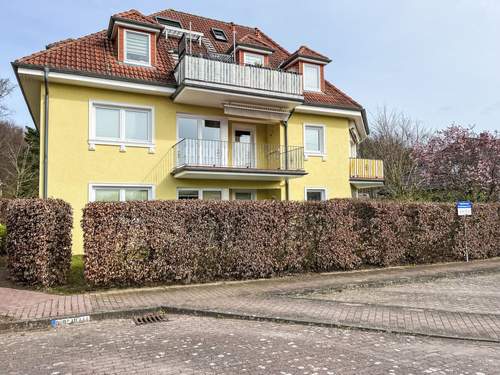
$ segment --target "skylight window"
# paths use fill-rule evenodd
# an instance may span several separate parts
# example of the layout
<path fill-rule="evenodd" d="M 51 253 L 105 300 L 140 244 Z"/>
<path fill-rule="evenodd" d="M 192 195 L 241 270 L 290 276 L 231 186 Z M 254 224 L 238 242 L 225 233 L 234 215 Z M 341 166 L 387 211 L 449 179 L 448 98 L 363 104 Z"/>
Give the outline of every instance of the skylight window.
<path fill-rule="evenodd" d="M 224 31 L 220 29 L 214 28 L 212 28 L 212 32 L 214 36 L 215 39 L 219 41 L 227 42 L 228 40 L 226 35 Z"/>
<path fill-rule="evenodd" d="M 168 26 L 175 27 L 177 28 L 182 29 L 182 26 L 180 22 L 178 21 L 162 17 L 156 17 L 157 22 L 163 25 Z"/>

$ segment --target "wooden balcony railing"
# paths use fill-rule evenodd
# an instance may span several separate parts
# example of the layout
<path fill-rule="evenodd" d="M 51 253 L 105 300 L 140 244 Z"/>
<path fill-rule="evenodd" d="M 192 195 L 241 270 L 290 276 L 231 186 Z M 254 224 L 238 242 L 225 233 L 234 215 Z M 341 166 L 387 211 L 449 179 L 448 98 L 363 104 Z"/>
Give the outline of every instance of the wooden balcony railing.
<path fill-rule="evenodd" d="M 382 160 L 363 159 L 355 158 L 350 158 L 350 176 L 351 180 L 384 180 L 384 169 Z"/>
<path fill-rule="evenodd" d="M 177 82 L 180 86 L 186 80 L 196 81 L 219 86 L 238 87 L 253 90 L 261 90 L 276 94 L 295 96 L 302 96 L 303 92 L 301 75 L 294 72 L 288 72 L 256 66 L 244 65 L 240 65 L 219 59 L 211 59 L 187 54 L 183 54 L 180 59 L 176 68 L 175 74 Z"/>

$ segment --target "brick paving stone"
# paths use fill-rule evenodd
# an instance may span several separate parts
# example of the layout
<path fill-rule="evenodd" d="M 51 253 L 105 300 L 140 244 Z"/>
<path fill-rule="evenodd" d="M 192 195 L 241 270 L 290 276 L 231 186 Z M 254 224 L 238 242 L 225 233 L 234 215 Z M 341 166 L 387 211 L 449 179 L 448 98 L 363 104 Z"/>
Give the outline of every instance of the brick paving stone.
<path fill-rule="evenodd" d="M 363 375 L 394 374 L 459 374 L 476 375 L 497 374 L 500 363 L 500 348 L 497 344 L 421 337 L 277 323 L 206 318 L 172 315 L 167 322 L 135 327 L 131 320 L 108 320 L 42 331 L 0 334 L 0 360 L 3 374 L 203 374 L 358 374 Z"/>
<path fill-rule="evenodd" d="M 45 317 L 58 317 L 116 311 L 127 309 L 159 307 L 205 311 L 216 313 L 258 317 L 269 319 L 277 318 L 327 324 L 423 334 L 494 340 L 500 340 L 500 298 L 495 287 L 500 279 L 500 258 L 486 261 L 438 265 L 356 272 L 308 275 L 276 279 L 242 282 L 127 290 L 69 296 L 41 295 L 37 293 L 36 298 L 22 298 L 13 308 L 11 303 L 5 307 L 0 302 L 0 314 L 13 319 L 24 320 Z M 7 294 L 12 301 L 16 291 L 6 292 L 0 289 L 0 296 Z"/>

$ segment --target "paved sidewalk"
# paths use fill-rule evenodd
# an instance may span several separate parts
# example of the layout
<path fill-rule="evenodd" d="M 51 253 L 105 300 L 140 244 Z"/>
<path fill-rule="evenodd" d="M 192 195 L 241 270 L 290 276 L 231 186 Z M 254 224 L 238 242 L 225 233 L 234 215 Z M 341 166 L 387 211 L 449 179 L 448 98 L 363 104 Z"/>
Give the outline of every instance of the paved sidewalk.
<path fill-rule="evenodd" d="M 45 295 L 47 299 L 30 304 L 30 299 L 23 300 L 21 294 L 17 304 L 0 304 L 0 314 L 16 322 L 26 322 L 40 319 L 130 311 L 136 309 L 163 308 L 167 311 L 297 322 L 309 324 L 363 328 L 405 333 L 495 341 L 500 342 L 500 296 L 495 287 L 500 279 L 500 258 L 485 261 L 375 270 L 298 276 L 285 278 L 242 282 L 127 290 L 68 296 Z M 15 290 L 4 291 L 0 288 L 0 302 L 8 294 L 19 292 Z"/>

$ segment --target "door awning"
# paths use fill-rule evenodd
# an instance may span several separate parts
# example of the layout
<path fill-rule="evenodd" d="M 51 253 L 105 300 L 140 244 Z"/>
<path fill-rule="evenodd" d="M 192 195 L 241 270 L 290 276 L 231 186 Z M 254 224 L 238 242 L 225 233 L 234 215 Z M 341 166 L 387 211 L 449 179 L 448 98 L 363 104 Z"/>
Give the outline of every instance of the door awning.
<path fill-rule="evenodd" d="M 278 107 L 262 106 L 252 105 L 240 103 L 224 103 L 224 113 L 227 115 L 241 117 L 254 118 L 272 121 L 283 121 L 287 120 L 290 114 L 290 111 L 286 109 Z"/>

